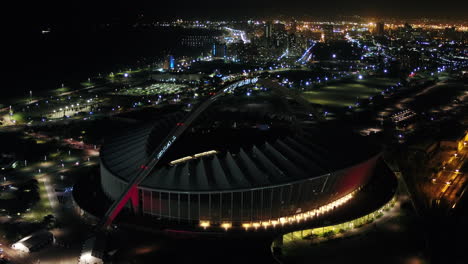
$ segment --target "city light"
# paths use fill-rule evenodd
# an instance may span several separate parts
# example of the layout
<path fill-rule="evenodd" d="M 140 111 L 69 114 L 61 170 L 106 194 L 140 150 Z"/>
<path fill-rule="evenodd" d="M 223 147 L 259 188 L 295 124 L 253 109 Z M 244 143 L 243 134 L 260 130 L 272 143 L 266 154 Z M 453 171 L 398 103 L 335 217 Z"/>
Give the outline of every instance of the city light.
<path fill-rule="evenodd" d="M 299 223 L 307 220 L 311 218 L 325 214 L 343 205 L 353 198 L 356 191 L 353 192 L 325 205 L 319 207 L 319 208 L 301 213 L 296 214 L 282 217 L 265 221 L 257 222 L 246 222 L 241 224 L 241 227 L 246 230 L 252 228 L 257 229 L 261 227 L 265 228 L 275 227 L 279 224 L 283 225 Z M 205 229 L 210 227 L 210 222 L 205 220 L 199 222 L 199 225 Z M 220 224 L 220 227 L 226 230 L 232 228 L 232 223 L 228 222 Z"/>
<path fill-rule="evenodd" d="M 150 224 L 178 237 L 205 235 L 216 238 L 237 236 L 244 239 L 288 233 L 310 249 L 302 251 L 314 256 L 301 258 L 308 260 L 318 256 L 310 244 L 333 239 L 337 241 L 361 231 L 360 226 L 375 222 L 362 230 L 405 231 L 408 220 L 385 226 L 376 220 L 389 208 L 388 198 L 395 194 L 402 172 L 416 190 L 414 199 L 428 202 L 426 213 L 457 219 L 466 199 L 466 165 L 468 136 L 466 126 L 468 59 L 466 53 L 468 26 L 454 15 L 444 19 L 444 8 L 434 9 L 434 16 L 422 17 L 428 5 L 419 5 L 408 18 L 372 17 L 350 14 L 309 18 L 301 15 L 274 15 L 274 2 L 264 4 L 265 14 L 253 14 L 254 6 L 242 6 L 252 19 L 230 17 L 220 20 L 210 20 L 174 1 L 175 8 L 162 16 L 149 15 L 156 5 L 129 15 L 129 19 L 103 17 L 97 25 L 86 11 L 73 18 L 85 22 L 70 28 L 62 21 L 34 30 L 39 38 L 32 37 L 28 46 L 41 48 L 26 52 L 11 50 L 23 67 L 13 67 L 22 78 L 14 78 L 19 89 L 7 87 L 0 103 L 0 178 L 4 208 L 0 208 L 5 226 L 0 252 L 0 256 L 13 263 L 34 262 L 46 263 L 63 256 L 54 254 L 60 251 L 80 264 L 102 263 L 100 254 L 115 260 L 114 253 L 97 249 L 111 238 L 127 234 L 126 222 Z M 109 249 L 128 248 L 122 255 L 148 259 L 166 247 L 163 240 L 142 246 L 137 235 L 130 235 L 131 241 L 112 241 Z M 36 241 L 29 236 L 17 242 L 19 234 L 33 231 L 36 226 L 58 237 L 59 245 L 27 255 Z M 294 251 L 271 245 L 272 254 L 281 260 Z M 445 232 L 457 236 L 465 226 L 456 221 L 448 221 L 454 224 Z M 71 36 L 84 37 L 89 46 L 67 41 Z M 105 210 L 99 219 L 88 214 L 97 208 Z M 196 17 L 197 21 L 173 17 L 171 13 Z M 388 254 L 402 253 L 387 242 Z M 401 217 L 396 209 L 383 218 Z M 229 4 L 221 2 L 203 9 L 208 12 L 216 6 Z M 101 52 L 101 47 L 112 47 L 115 52 Z M 399 198 L 406 205 L 406 196 L 395 196 L 391 203 Z M 34 25 L 48 25 L 47 21 L 34 21 Z M 97 225 L 89 229 L 90 216 Z M 356 214 L 366 216 L 351 221 Z M 449 245 L 452 240 L 444 238 L 442 242 Z M 440 232 L 438 225 L 430 232 Z M 358 240 L 369 239 L 359 234 Z M 63 221 L 72 217 L 77 221 Z M 300 6 L 307 10 L 305 1 Z"/>
<path fill-rule="evenodd" d="M 226 223 L 222 223 L 221 226 L 221 227 L 227 231 L 228 229 L 232 227 L 232 224 L 228 222 L 224 222 Z"/>
<path fill-rule="evenodd" d="M 210 222 L 208 221 L 200 221 L 200 227 L 204 228 L 205 229 L 210 226 Z"/>

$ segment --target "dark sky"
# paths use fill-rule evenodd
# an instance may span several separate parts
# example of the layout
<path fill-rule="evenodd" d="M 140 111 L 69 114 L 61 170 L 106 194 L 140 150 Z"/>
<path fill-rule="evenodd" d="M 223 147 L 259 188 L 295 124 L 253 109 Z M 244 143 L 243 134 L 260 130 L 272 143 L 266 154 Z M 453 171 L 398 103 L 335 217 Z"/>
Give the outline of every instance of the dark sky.
<path fill-rule="evenodd" d="M 383 1 L 377 0 L 321 0 L 222 0 L 171 0 L 167 1 L 159 0 L 146 1 L 134 0 L 120 1 L 122 0 L 109 1 L 98 0 L 36 1 L 32 3 L 24 1 L 16 1 L 13 12 L 19 21 L 30 23 L 47 23 L 60 24 L 109 21 L 110 20 L 133 19 L 139 14 L 144 14 L 146 18 L 169 19 L 178 17 L 185 18 L 210 18 L 214 19 L 227 18 L 265 17 L 278 15 L 311 16 L 361 15 L 366 16 L 395 16 L 407 18 L 428 17 L 439 17 L 468 19 L 468 1 L 458 0 L 387 0 Z"/>

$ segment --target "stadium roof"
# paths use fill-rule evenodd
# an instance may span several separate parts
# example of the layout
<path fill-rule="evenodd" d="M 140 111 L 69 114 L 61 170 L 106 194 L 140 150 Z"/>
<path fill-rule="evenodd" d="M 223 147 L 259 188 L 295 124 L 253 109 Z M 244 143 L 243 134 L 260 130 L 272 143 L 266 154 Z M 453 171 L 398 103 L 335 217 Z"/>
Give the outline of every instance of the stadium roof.
<path fill-rule="evenodd" d="M 256 107 L 251 111 L 243 109 L 238 111 L 223 111 L 219 109 L 209 112 L 196 124 L 171 146 L 160 165 L 155 168 L 151 175 L 142 182 L 141 186 L 154 189 L 194 192 L 240 190 L 285 184 L 323 175 L 358 164 L 372 157 L 380 150 L 368 144 L 362 137 L 332 126 L 288 119 L 287 115 L 283 116 L 269 111 L 261 111 Z M 169 132 L 181 118 L 181 113 L 166 116 L 151 124 L 132 129 L 112 138 L 101 150 L 101 160 L 107 169 L 123 180 L 128 179 L 137 172 L 151 151 Z"/>

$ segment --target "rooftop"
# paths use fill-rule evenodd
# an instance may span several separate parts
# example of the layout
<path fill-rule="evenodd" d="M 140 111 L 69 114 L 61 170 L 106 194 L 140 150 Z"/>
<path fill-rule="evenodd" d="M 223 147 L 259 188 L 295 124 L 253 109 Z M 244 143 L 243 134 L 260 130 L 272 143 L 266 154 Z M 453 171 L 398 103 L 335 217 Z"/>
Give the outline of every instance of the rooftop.
<path fill-rule="evenodd" d="M 168 149 L 158 166 L 154 170 L 142 183 L 143 187 L 168 190 L 189 191 L 234 190 L 279 185 L 321 176 L 355 165 L 372 157 L 378 153 L 379 149 L 373 146 L 362 137 L 344 129 L 325 124 L 320 124 L 299 119 L 283 112 L 276 111 L 272 104 L 251 104 L 234 107 L 224 105 L 206 112 Z M 182 114 L 176 113 L 165 116 L 153 123 L 126 131 L 110 140 L 101 151 L 102 162 L 111 172 L 123 179 L 128 179 L 139 171 L 152 152 L 163 140 L 182 118 Z"/>

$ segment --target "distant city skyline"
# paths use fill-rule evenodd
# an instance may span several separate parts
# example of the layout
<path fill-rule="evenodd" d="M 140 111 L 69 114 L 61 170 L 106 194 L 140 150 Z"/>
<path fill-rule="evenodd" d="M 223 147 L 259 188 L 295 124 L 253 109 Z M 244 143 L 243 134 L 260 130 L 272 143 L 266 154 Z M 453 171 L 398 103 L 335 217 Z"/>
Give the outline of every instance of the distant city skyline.
<path fill-rule="evenodd" d="M 418 0 L 373 1 L 367 0 L 352 1 L 336 0 L 316 2 L 300 0 L 282 1 L 277 0 L 265 1 L 250 1 L 242 0 L 227 2 L 222 2 L 218 0 L 207 0 L 191 1 L 183 0 L 181 1 L 136 1 L 128 2 L 124 1 L 100 2 L 83 1 L 68 3 L 59 3 L 49 2 L 33 3 L 27 6 L 18 6 L 13 10 L 19 23 L 39 23 L 62 24 L 96 23 L 118 21 L 133 20 L 139 16 L 155 19 L 186 18 L 184 19 L 230 19 L 261 18 L 276 16 L 286 16 L 309 17 L 317 16 L 324 17 L 351 16 L 356 15 L 370 17 L 427 18 L 437 18 L 466 19 L 467 2 L 452 0 L 442 2 L 433 0 L 424 1 Z"/>

